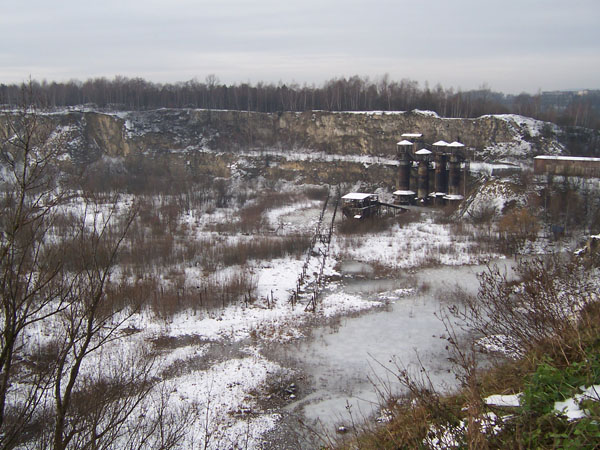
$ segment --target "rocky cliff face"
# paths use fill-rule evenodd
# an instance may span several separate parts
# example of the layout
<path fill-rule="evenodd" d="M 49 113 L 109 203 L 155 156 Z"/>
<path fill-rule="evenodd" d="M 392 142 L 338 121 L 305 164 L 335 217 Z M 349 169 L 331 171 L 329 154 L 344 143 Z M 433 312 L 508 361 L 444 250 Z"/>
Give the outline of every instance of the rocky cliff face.
<path fill-rule="evenodd" d="M 559 140 L 562 132 L 557 126 L 518 116 L 486 116 L 475 119 L 448 119 L 426 112 L 387 113 L 383 112 L 353 113 L 310 112 L 298 113 L 286 112 L 274 114 L 252 113 L 235 111 L 177 110 L 163 110 L 117 113 L 108 113 L 72 111 L 47 115 L 44 119 L 55 126 L 57 136 L 66 141 L 73 158 L 90 162 L 102 155 L 115 157 L 152 152 L 175 152 L 199 150 L 235 153 L 251 149 L 258 150 L 276 149 L 282 152 L 305 151 L 317 151 L 335 155 L 364 155 L 391 157 L 395 155 L 395 144 L 405 132 L 418 132 L 424 134 L 424 142 L 429 144 L 441 139 L 449 142 L 457 140 L 476 151 L 477 159 L 491 159 L 506 158 L 519 160 L 530 159 L 533 154 L 561 153 L 563 147 Z"/>

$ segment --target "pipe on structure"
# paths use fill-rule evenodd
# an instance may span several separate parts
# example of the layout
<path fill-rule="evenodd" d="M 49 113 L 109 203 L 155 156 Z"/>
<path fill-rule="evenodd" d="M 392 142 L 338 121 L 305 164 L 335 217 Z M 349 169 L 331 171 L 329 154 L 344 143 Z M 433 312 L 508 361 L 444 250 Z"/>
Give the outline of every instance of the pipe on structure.
<path fill-rule="evenodd" d="M 437 193 L 441 193 L 448 194 L 448 179 L 446 166 L 447 160 L 446 154 L 441 153 L 437 153 L 435 157 L 435 190 Z"/>
<path fill-rule="evenodd" d="M 460 158 L 456 155 L 451 155 L 450 160 L 448 165 L 449 169 L 449 195 L 460 195 Z"/>
<path fill-rule="evenodd" d="M 427 200 L 429 183 L 429 164 L 425 161 L 420 161 L 418 167 L 418 176 L 417 197 L 421 200 Z"/>

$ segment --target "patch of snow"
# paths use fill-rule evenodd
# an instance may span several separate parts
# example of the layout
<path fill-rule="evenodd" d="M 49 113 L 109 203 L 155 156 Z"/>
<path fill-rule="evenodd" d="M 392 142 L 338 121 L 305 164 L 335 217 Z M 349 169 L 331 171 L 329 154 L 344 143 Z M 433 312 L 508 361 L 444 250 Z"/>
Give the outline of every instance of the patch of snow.
<path fill-rule="evenodd" d="M 423 110 L 415 109 L 411 111 L 411 112 L 422 115 L 432 117 L 438 118 L 440 117 L 437 112 L 429 110 Z"/>
<path fill-rule="evenodd" d="M 494 171 L 511 170 L 518 170 L 523 168 L 519 165 L 504 163 L 497 163 L 475 162 L 470 162 L 469 168 L 470 172 L 477 173 L 481 173 L 490 176 L 492 175 Z"/>
<path fill-rule="evenodd" d="M 586 400 L 590 400 L 594 402 L 600 402 L 600 384 L 587 387 L 583 386 L 580 387 L 581 393 L 563 401 L 555 402 L 554 409 L 558 413 L 567 417 L 569 421 L 580 419 L 588 416 L 589 413 L 584 409 L 581 408 L 581 403 Z"/>
<path fill-rule="evenodd" d="M 260 150 L 244 150 L 236 152 L 236 155 L 253 158 L 261 158 L 261 161 L 264 161 L 264 157 L 268 156 L 280 158 L 287 161 L 299 161 L 336 162 L 350 162 L 364 165 L 365 164 L 371 165 L 376 164 L 392 166 L 396 166 L 400 163 L 394 158 L 384 156 L 357 154 L 333 154 L 321 151 L 315 151 L 310 149 L 300 150 L 286 151 L 275 149 Z"/>
<path fill-rule="evenodd" d="M 533 159 L 553 160 L 568 161 L 591 162 L 600 162 L 600 158 L 588 157 L 563 156 L 549 155 L 541 155 L 536 157 Z"/>
<path fill-rule="evenodd" d="M 290 293 L 295 289 L 297 277 L 302 269 L 304 262 L 290 258 L 282 258 L 268 262 L 264 262 L 248 269 L 256 280 L 255 302 L 247 307 L 242 304 L 228 306 L 222 309 L 198 312 L 186 311 L 177 314 L 166 323 L 160 323 L 152 319 L 150 313 L 141 314 L 132 318 L 128 324 L 139 329 L 144 329 L 147 335 L 156 337 L 164 335 L 172 337 L 194 336 L 209 341 L 219 341 L 226 340 L 239 341 L 252 337 L 259 337 L 268 341 L 284 342 L 302 337 L 302 328 L 308 320 L 315 317 L 313 313 L 305 312 L 305 304 L 297 304 L 294 308 L 289 302 Z M 333 293 L 324 297 L 315 314 L 326 317 L 358 311 L 379 306 L 384 303 L 364 300 L 357 296 Z M 332 260 L 325 266 L 324 275 L 336 275 L 333 266 L 336 262 Z M 309 267 L 308 275 L 318 270 L 316 257 Z"/>
<path fill-rule="evenodd" d="M 448 226 L 433 223 L 429 221 L 409 224 L 402 227 L 395 225 L 388 233 L 382 233 L 361 235 L 359 239 L 352 237 L 335 236 L 335 246 L 336 258 L 340 260 L 352 260 L 362 262 L 377 262 L 393 268 L 408 268 L 431 264 L 453 265 L 474 264 L 498 255 L 486 254 L 480 254 L 475 250 L 479 247 L 475 242 L 464 236 L 453 235 Z"/>
<path fill-rule="evenodd" d="M 509 336 L 503 335 L 494 335 L 478 339 L 475 343 L 479 346 L 490 352 L 498 352 L 512 358 L 517 358 L 521 356 L 521 354 L 517 349 L 518 345 L 515 339 Z"/>
<path fill-rule="evenodd" d="M 209 345 L 205 345 L 201 346 L 197 345 L 187 345 L 189 346 L 180 347 L 161 353 L 160 358 L 160 364 L 166 368 L 174 365 L 178 365 L 188 360 L 204 356 L 208 350 Z"/>
<path fill-rule="evenodd" d="M 376 110 L 372 111 L 325 111 L 326 113 L 331 114 L 350 114 L 365 115 L 369 116 L 372 115 L 376 116 L 387 115 L 397 115 L 406 114 L 406 111 L 389 111 Z"/>
<path fill-rule="evenodd" d="M 341 292 L 337 292 L 325 296 L 322 301 L 320 307 L 322 313 L 325 317 L 329 317 L 337 315 L 341 313 L 356 312 L 383 305 L 383 302 L 375 302 L 366 300 L 359 296 Z"/>
<path fill-rule="evenodd" d="M 465 217 L 477 216 L 481 212 L 494 208 L 496 214 L 501 214 L 506 204 L 510 202 L 515 202 L 518 204 L 526 204 L 526 194 L 518 191 L 510 180 L 500 179 L 495 179 L 485 184 L 470 197 L 466 201 L 462 208 L 462 216 Z"/>
<path fill-rule="evenodd" d="M 462 419 L 458 424 L 454 426 L 448 425 L 444 427 L 431 426 L 428 434 L 423 443 L 431 448 L 445 450 L 456 448 L 463 448 L 466 444 L 467 423 Z M 483 414 L 475 419 L 482 432 L 496 434 L 501 431 L 501 425 L 506 418 L 511 416 L 499 417 L 491 412 Z"/>
<path fill-rule="evenodd" d="M 547 122 L 542 121 L 528 117 L 515 114 L 497 114 L 490 117 L 498 118 L 519 127 L 524 128 L 528 132 L 530 136 L 534 137 L 539 135 L 542 128 Z"/>
<path fill-rule="evenodd" d="M 213 366 L 205 371 L 196 371 L 164 382 L 170 394 L 169 399 L 169 410 L 186 410 L 192 419 L 180 448 L 195 448 L 199 444 L 207 444 L 204 448 L 210 449 L 231 448 L 241 445 L 245 448 L 258 448 L 261 436 L 275 426 L 279 418 L 277 414 L 267 413 L 255 417 L 256 413 L 261 412 L 255 399 L 253 393 L 262 388 L 269 377 L 285 371 L 279 365 L 254 354 L 246 358 L 229 360 Z"/>
<path fill-rule="evenodd" d="M 301 202 L 281 207 L 268 210 L 266 214 L 266 217 L 272 228 L 276 228 L 280 225 L 284 224 L 283 217 L 290 214 L 295 213 L 300 210 L 315 208 L 319 206 L 322 202 L 318 200 L 308 200 L 310 201 Z"/>
<path fill-rule="evenodd" d="M 520 398 L 522 397 L 522 393 L 517 394 L 505 395 L 490 395 L 484 399 L 485 404 L 493 406 L 504 407 L 516 407 L 520 406 Z"/>

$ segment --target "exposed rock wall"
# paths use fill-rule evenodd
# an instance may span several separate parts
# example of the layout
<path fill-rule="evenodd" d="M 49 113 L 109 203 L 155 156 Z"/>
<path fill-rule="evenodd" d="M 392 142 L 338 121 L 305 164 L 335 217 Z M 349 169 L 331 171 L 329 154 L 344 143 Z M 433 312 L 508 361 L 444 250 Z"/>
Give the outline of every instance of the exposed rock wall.
<path fill-rule="evenodd" d="M 91 112 L 83 115 L 84 120 L 83 129 L 85 141 L 96 146 L 105 154 L 112 157 L 122 156 L 126 156 L 130 154 L 129 142 L 124 133 L 124 124 L 123 120 L 115 116 Z"/>
<path fill-rule="evenodd" d="M 108 113 L 72 111 L 47 115 L 45 119 L 54 123 L 67 138 L 73 155 L 87 161 L 102 154 L 113 157 L 152 152 L 169 152 L 200 149 L 231 152 L 247 149 L 313 150 L 340 155 L 368 155 L 395 156 L 395 144 L 405 132 L 422 132 L 426 144 L 442 139 L 449 142 L 457 140 L 474 149 L 482 155 L 495 158 L 509 156 L 530 158 L 532 153 L 557 153 L 561 151 L 556 139 L 559 129 L 548 124 L 551 133 L 541 133 L 544 123 L 517 116 L 485 116 L 475 119 L 448 119 L 422 112 L 390 113 L 338 113 L 315 111 L 301 113 L 285 112 L 272 114 L 234 111 L 161 109 L 152 111 L 116 113 Z"/>
<path fill-rule="evenodd" d="M 511 142 L 515 137 L 515 131 L 507 121 L 492 117 L 484 117 L 476 119 L 447 119 L 416 113 L 341 113 L 319 112 L 266 114 L 212 111 L 193 111 L 189 113 L 195 118 L 195 122 L 205 127 L 213 128 L 219 134 L 215 141 L 216 147 L 225 147 L 229 144 L 256 147 L 271 147 L 312 149 L 337 154 L 354 154 L 395 155 L 395 144 L 405 132 L 419 132 L 423 134 L 425 141 L 430 143 L 442 139 L 448 142 L 458 140 L 470 147 L 481 149 L 499 142 Z"/>

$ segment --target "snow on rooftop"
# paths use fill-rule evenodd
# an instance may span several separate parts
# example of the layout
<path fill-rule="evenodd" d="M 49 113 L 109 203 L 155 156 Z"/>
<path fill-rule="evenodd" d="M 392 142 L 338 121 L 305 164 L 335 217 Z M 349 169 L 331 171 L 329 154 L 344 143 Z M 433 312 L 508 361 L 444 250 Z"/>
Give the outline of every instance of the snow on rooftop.
<path fill-rule="evenodd" d="M 581 161 L 596 162 L 600 162 L 600 158 L 588 157 L 584 157 L 562 156 L 540 155 L 542 156 L 537 156 L 533 159 L 544 160 L 550 160 L 573 161 Z"/>
<path fill-rule="evenodd" d="M 403 140 L 399 142 L 396 144 L 399 146 L 412 146 L 413 144 L 413 143 L 407 140 Z M 404 134 L 403 137 L 405 136 Z"/>
<path fill-rule="evenodd" d="M 401 135 L 403 136 L 401 137 L 406 138 L 419 138 L 423 136 L 421 133 L 405 133 Z"/>
<path fill-rule="evenodd" d="M 398 190 L 393 192 L 393 195 L 403 196 L 404 195 L 415 195 L 415 192 L 411 190 Z"/>
<path fill-rule="evenodd" d="M 371 196 L 373 196 L 376 194 L 366 193 L 360 193 L 352 192 L 354 193 L 349 193 L 343 196 L 342 199 L 353 200 L 363 200 Z"/>
<path fill-rule="evenodd" d="M 426 149 L 422 149 L 415 152 L 416 155 L 430 155 L 432 152 Z"/>
<path fill-rule="evenodd" d="M 462 200 L 464 197 L 462 195 L 456 194 L 449 194 L 444 196 L 444 199 L 449 200 Z"/>
<path fill-rule="evenodd" d="M 446 142 L 447 141 L 442 140 L 438 141 L 432 144 L 434 146 L 446 146 L 450 145 Z"/>
<path fill-rule="evenodd" d="M 464 144 L 463 144 L 459 142 L 455 141 L 446 145 L 449 147 L 454 147 L 458 148 L 460 147 L 464 147 Z"/>

